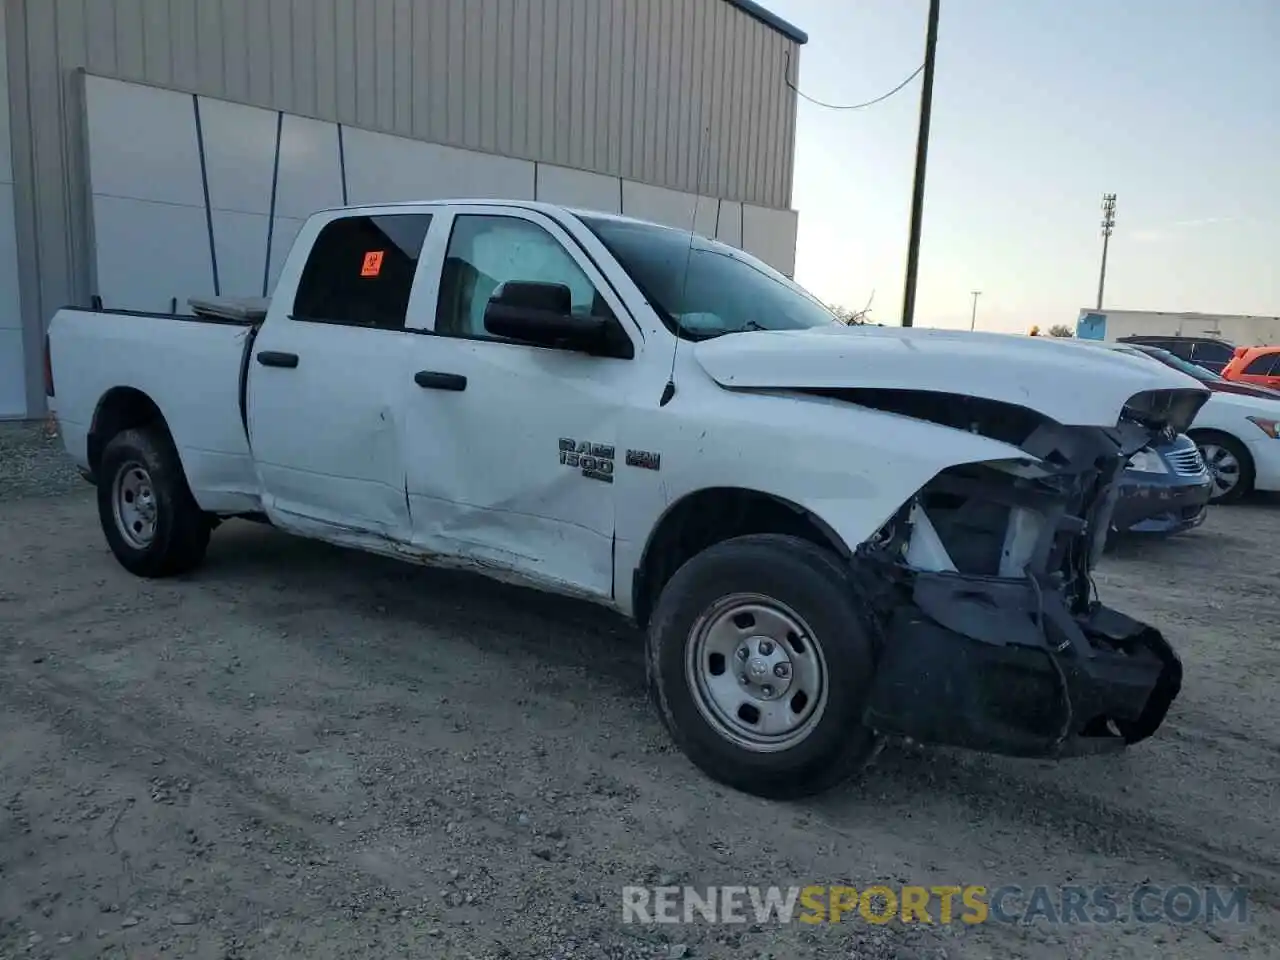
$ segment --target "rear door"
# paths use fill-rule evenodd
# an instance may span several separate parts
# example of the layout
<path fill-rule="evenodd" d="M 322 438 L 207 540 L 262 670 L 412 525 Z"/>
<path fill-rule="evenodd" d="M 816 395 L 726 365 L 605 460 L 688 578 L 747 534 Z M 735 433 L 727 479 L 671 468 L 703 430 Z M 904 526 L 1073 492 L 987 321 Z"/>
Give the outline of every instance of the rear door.
<path fill-rule="evenodd" d="M 248 375 L 248 413 L 250 440 L 268 515 L 281 527 L 331 539 L 371 536 L 380 540 L 407 541 L 412 535 L 404 483 L 405 471 L 402 370 L 409 343 L 417 339 L 404 328 L 420 253 L 431 224 L 431 213 L 390 208 L 386 212 L 312 219 L 300 236 L 278 284 L 279 291 L 297 289 L 292 303 L 275 299 L 251 353 Z"/>
<path fill-rule="evenodd" d="M 456 206 L 448 223 L 440 222 L 424 255 L 424 278 L 429 258 L 438 289 L 423 297 L 422 333 L 407 344 L 411 364 L 406 374 L 407 486 L 417 546 L 486 568 L 507 570 L 546 586 L 599 599 L 613 596 L 614 478 L 620 421 L 641 378 L 639 362 L 620 356 L 600 356 L 500 339 L 485 332 L 483 317 L 490 295 L 503 282 L 517 280 L 562 283 L 571 289 L 573 312 L 610 319 L 622 329 L 624 349 L 638 359 L 643 343 L 620 298 L 568 231 L 544 213 L 512 207 Z"/>

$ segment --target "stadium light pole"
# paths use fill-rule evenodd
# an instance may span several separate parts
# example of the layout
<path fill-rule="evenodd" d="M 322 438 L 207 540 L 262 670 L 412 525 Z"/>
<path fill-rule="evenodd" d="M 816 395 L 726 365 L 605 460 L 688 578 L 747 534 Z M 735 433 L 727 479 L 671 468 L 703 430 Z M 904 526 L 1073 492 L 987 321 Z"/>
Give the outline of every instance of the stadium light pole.
<path fill-rule="evenodd" d="M 1103 243 L 1096 309 L 1102 310 L 1109 240 L 1115 225 L 1116 194 L 1103 194 L 1102 207 L 1103 218 L 1101 224 Z"/>

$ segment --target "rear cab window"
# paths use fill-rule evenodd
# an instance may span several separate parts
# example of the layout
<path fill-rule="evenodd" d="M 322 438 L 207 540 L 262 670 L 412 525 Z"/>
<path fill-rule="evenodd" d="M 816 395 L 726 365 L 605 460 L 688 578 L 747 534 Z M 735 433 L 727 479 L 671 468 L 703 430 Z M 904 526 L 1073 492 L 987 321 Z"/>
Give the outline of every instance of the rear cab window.
<path fill-rule="evenodd" d="M 343 217 L 325 223 L 317 235 L 299 280 L 292 310 L 292 320 L 357 326 L 403 331 L 419 259 L 432 219 L 431 213 L 407 212 Z"/>

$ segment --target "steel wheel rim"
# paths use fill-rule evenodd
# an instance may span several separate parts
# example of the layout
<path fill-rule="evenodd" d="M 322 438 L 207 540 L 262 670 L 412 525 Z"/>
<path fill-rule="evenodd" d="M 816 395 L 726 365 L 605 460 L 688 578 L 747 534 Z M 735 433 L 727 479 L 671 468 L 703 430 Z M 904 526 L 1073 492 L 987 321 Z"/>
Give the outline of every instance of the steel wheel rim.
<path fill-rule="evenodd" d="M 821 643 L 802 618 L 780 601 L 760 594 L 732 594 L 713 603 L 694 623 L 686 648 L 686 679 L 700 715 L 725 739 L 748 751 L 771 754 L 796 747 L 812 733 L 826 711 L 829 684 L 828 671 Z"/>
<path fill-rule="evenodd" d="M 1222 445 L 1207 443 L 1200 447 L 1201 455 L 1209 472 L 1214 488 L 1214 499 L 1229 494 L 1240 482 L 1241 467 L 1238 458 Z"/>
<path fill-rule="evenodd" d="M 128 544 L 135 549 L 146 549 L 155 537 L 157 509 L 154 490 L 149 472 L 141 463 L 128 462 L 117 471 L 113 482 L 111 498 L 115 523 L 118 531 Z"/>

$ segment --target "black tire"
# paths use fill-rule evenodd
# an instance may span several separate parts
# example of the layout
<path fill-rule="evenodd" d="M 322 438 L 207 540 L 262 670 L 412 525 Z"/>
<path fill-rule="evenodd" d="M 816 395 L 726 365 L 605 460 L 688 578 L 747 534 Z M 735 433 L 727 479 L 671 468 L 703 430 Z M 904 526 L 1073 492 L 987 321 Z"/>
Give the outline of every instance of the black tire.
<path fill-rule="evenodd" d="M 141 577 L 158 578 L 183 574 L 196 568 L 204 559 L 212 526 L 191 495 L 178 455 L 168 434 L 159 427 L 124 430 L 111 439 L 105 447 L 97 472 L 97 499 L 100 522 L 110 548 L 123 567 Z M 135 465 L 140 466 L 149 480 L 150 502 L 154 504 L 154 533 L 146 543 L 130 542 L 117 519 L 115 505 L 117 482 Z"/>
<path fill-rule="evenodd" d="M 773 799 L 792 799 L 822 792 L 852 777 L 875 755 L 879 738 L 861 723 L 875 662 L 872 640 L 847 573 L 833 554 L 803 539 L 779 535 L 749 535 L 713 545 L 684 564 L 663 588 L 648 630 L 646 662 L 650 689 L 669 733 L 693 763 L 717 781 L 745 792 Z M 705 717 L 685 666 L 697 625 L 726 596 L 751 593 L 783 605 L 804 620 L 826 665 L 825 708 L 803 740 L 782 750 L 762 753 L 733 741 Z"/>
<path fill-rule="evenodd" d="M 1252 492 L 1255 478 L 1255 467 L 1251 456 L 1246 446 L 1233 436 L 1216 431 L 1197 431 L 1190 435 L 1204 458 L 1206 446 L 1216 446 L 1230 453 L 1240 466 L 1239 480 L 1233 488 L 1221 496 L 1210 495 L 1210 505 L 1225 505 L 1235 503 Z M 1209 466 L 1207 457 L 1205 466 Z"/>

